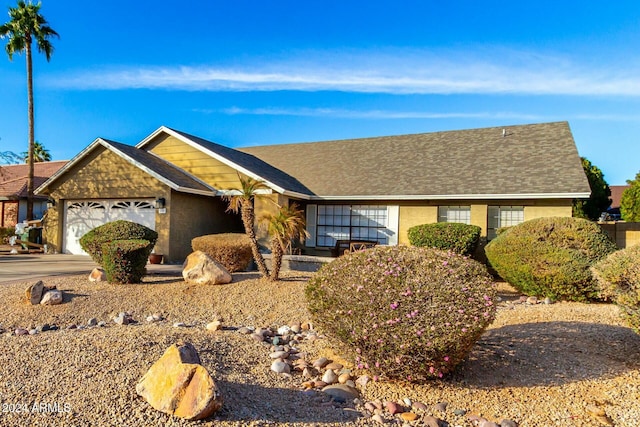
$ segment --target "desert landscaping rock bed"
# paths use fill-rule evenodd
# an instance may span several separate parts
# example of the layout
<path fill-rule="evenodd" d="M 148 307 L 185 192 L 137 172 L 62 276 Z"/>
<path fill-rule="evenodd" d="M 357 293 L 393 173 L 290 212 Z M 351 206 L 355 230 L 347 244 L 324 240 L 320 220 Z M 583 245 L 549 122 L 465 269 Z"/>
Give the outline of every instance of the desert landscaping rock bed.
<path fill-rule="evenodd" d="M 56 306 L 31 306 L 24 302 L 24 290 L 31 282 L 20 281 L 0 284 L 0 326 L 6 331 L 0 335 L 0 426 L 256 426 L 271 425 L 288 426 L 379 425 L 363 405 L 370 401 L 422 402 L 427 409 L 416 411 L 419 416 L 432 415 L 454 426 L 472 426 L 469 415 L 478 415 L 499 423 L 503 419 L 515 420 L 519 426 L 640 426 L 640 337 L 624 325 L 615 306 L 608 304 L 559 303 L 530 305 L 522 302 L 509 286 L 501 285 L 501 299 L 496 321 L 486 332 L 466 362 L 449 378 L 418 385 L 395 382 L 370 382 L 360 390 L 363 398 L 355 403 L 336 403 L 320 391 L 305 391 L 301 384 L 306 380 L 298 373 L 288 376 L 270 372 L 269 347 L 237 332 L 243 326 L 280 326 L 308 320 L 303 293 L 308 273 L 287 273 L 282 281 L 274 283 L 260 280 L 256 274 L 240 272 L 228 286 L 191 286 L 174 276 L 149 276 L 139 285 L 113 285 L 89 282 L 86 275 L 44 278 L 45 285 L 64 290 L 64 303 Z M 189 422 L 154 410 L 135 391 L 136 383 L 168 346 L 182 340 L 193 343 L 204 365 L 216 381 L 224 400 L 223 409 L 207 420 Z M 320 339 L 303 341 L 298 347 L 309 360 L 324 356 L 344 362 L 337 353 L 339 347 L 319 332 Z M 18 327 L 33 329 L 44 324 L 55 325 L 60 329 L 17 337 L 12 332 Z M 119 312 L 128 312 L 138 322 L 124 326 L 111 321 Z M 406 422 L 385 412 L 384 417 L 388 424 L 427 425 L 424 420 Z M 212 332 L 204 327 L 217 316 L 223 319 L 223 330 Z M 91 318 L 106 322 L 106 326 L 85 327 Z M 164 321 L 146 322 L 147 315 L 160 314 Z M 175 327 L 174 323 L 184 323 L 187 327 Z"/>

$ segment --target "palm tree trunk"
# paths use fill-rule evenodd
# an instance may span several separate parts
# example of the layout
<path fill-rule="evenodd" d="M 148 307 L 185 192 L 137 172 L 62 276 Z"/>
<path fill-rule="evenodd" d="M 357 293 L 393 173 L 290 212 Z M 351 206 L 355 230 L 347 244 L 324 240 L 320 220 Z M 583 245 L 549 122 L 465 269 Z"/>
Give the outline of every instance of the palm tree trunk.
<path fill-rule="evenodd" d="M 250 238 L 253 257 L 259 271 L 264 277 L 268 277 L 269 273 L 262 255 L 259 251 L 259 248 L 254 228 L 254 222 L 255 218 L 254 209 L 251 201 L 242 204 L 241 209 L 241 215 L 246 234 Z"/>
<path fill-rule="evenodd" d="M 28 36 L 26 46 L 27 75 L 28 93 L 28 127 L 29 125 L 28 157 L 27 161 L 28 165 L 27 203 L 27 220 L 33 220 L 34 189 L 34 161 L 33 157 L 34 151 L 34 143 L 35 139 L 34 134 L 34 112 L 33 89 L 32 64 L 32 58 L 31 41 Z"/>
<path fill-rule="evenodd" d="M 272 258 L 272 268 L 271 273 L 269 279 L 276 282 L 279 278 L 279 272 L 281 268 L 282 261 L 283 255 L 283 248 L 281 243 L 279 239 L 273 238 L 271 242 Z"/>

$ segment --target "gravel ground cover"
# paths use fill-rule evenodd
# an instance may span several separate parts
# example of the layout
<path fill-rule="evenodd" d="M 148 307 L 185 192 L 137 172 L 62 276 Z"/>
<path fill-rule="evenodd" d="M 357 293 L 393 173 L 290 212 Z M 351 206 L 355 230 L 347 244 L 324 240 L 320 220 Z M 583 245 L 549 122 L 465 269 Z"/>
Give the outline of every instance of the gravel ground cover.
<path fill-rule="evenodd" d="M 621 322 L 617 307 L 607 304 L 556 303 L 531 305 L 519 302 L 519 297 L 507 284 L 499 286 L 502 299 L 496 320 L 481 339 L 466 362 L 449 378 L 420 385 L 397 382 L 369 382 L 361 389 L 361 402 L 340 404 L 320 392 L 303 391 L 301 375 L 283 376 L 270 371 L 269 348 L 237 332 L 237 328 L 287 325 L 308 320 L 304 297 L 307 274 L 290 272 L 279 283 L 268 282 L 251 273 L 236 273 L 231 284 L 219 286 L 192 286 L 173 276 L 147 276 L 142 284 L 118 286 L 89 282 L 86 275 L 52 277 L 44 280 L 46 286 L 55 286 L 65 292 L 64 304 L 56 306 L 29 306 L 24 300 L 25 281 L 0 284 L 0 326 L 6 331 L 0 335 L 0 426 L 298 426 L 379 425 L 364 408 L 364 402 L 408 399 L 427 405 L 420 415 L 433 415 L 453 426 L 472 426 L 469 415 L 480 415 L 498 423 L 503 419 L 515 420 L 519 426 L 640 426 L 640 337 Z M 134 392 L 136 382 L 170 345 L 181 340 L 192 342 L 221 390 L 224 408 L 208 420 L 192 422 L 171 417 L 154 410 Z M 320 339 L 304 341 L 298 346 L 310 361 L 322 355 L 345 362 L 337 353 L 339 347 L 320 333 Z M 15 328 L 35 328 L 44 324 L 55 325 L 61 329 L 24 336 L 12 335 Z M 115 324 L 111 319 L 121 312 L 129 312 L 138 323 L 124 326 Z M 223 331 L 209 332 L 204 326 L 217 316 L 223 318 Z M 70 325 L 86 326 L 90 318 L 106 322 L 105 326 L 67 329 Z M 163 321 L 149 323 L 144 319 L 151 314 L 162 314 Z M 404 424 L 399 418 L 384 414 L 388 425 Z M 406 425 L 428 425 L 420 419 Z M 174 327 L 175 322 L 185 323 L 186 327 Z"/>

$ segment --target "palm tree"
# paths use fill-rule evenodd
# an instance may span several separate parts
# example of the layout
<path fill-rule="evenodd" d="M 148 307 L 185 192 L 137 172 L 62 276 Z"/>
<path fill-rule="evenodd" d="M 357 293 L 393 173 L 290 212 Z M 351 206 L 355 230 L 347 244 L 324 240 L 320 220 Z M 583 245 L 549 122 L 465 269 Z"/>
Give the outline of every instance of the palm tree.
<path fill-rule="evenodd" d="M 44 146 L 37 141 L 34 142 L 33 161 L 36 162 L 42 162 L 51 161 L 51 156 L 49 150 L 45 149 Z M 22 152 L 21 155 L 25 163 L 29 162 L 28 161 L 28 152 Z"/>
<path fill-rule="evenodd" d="M 264 182 L 248 177 L 243 177 L 239 175 L 239 179 L 241 185 L 239 189 L 232 189 L 222 198 L 229 203 L 227 210 L 236 213 L 240 212 L 245 232 L 250 238 L 253 257 L 260 272 L 264 277 L 268 277 L 269 273 L 259 248 L 254 227 L 255 220 L 254 199 L 259 196 L 259 191 L 268 188 Z"/>
<path fill-rule="evenodd" d="M 261 225 L 266 228 L 271 240 L 270 244 L 272 253 L 272 269 L 269 279 L 275 281 L 279 280 L 279 274 L 282 262 L 283 255 L 290 244 L 292 240 L 298 239 L 302 242 L 303 239 L 309 236 L 309 233 L 306 231 L 304 213 L 295 203 L 289 206 L 282 206 L 276 214 L 268 213 L 262 216 L 260 220 Z"/>
<path fill-rule="evenodd" d="M 11 61 L 15 53 L 26 52 L 29 132 L 28 161 L 29 166 L 27 196 L 27 219 L 33 219 L 34 163 L 33 159 L 35 138 L 34 133 L 33 79 L 32 74 L 32 42 L 35 41 L 39 52 L 44 53 L 48 62 L 54 49 L 49 39 L 54 36 L 59 37 L 58 33 L 48 26 L 46 20 L 39 12 L 42 3 L 34 4 L 19 0 L 15 8 L 9 8 L 10 21 L 0 26 L 0 38 L 9 38 L 5 49 Z"/>

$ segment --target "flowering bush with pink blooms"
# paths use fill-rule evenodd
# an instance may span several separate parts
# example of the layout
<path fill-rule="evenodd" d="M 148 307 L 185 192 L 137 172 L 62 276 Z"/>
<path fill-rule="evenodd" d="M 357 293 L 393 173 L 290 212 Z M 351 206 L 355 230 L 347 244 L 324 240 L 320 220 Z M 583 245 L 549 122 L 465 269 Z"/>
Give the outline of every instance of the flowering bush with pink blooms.
<path fill-rule="evenodd" d="M 322 267 L 309 282 L 306 291 L 309 309 L 315 322 L 324 332 L 340 341 L 351 351 L 355 364 L 384 379 L 402 379 L 416 382 L 444 376 L 465 358 L 495 316 L 495 285 L 485 266 L 465 256 L 432 248 L 404 247 L 380 247 L 345 255 Z"/>

